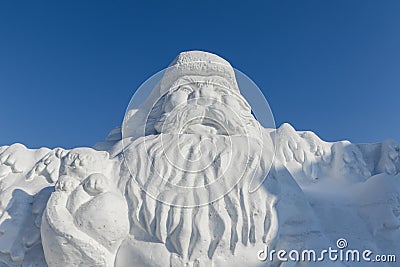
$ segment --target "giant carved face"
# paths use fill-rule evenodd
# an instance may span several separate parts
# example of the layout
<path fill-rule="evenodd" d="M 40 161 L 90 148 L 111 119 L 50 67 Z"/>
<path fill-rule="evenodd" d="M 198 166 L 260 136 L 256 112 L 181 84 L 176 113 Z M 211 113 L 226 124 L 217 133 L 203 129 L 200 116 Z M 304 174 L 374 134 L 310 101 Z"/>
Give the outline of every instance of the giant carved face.
<path fill-rule="evenodd" d="M 243 178 L 250 181 L 259 162 L 263 145 L 263 129 L 252 114 L 251 107 L 240 93 L 234 70 L 229 63 L 216 55 L 197 51 L 179 54 L 169 68 L 162 72 L 157 83 L 153 85 L 151 94 L 139 108 L 130 110 L 124 120 L 123 135 L 124 158 L 128 170 L 141 189 L 153 198 L 165 203 L 182 206 L 193 206 L 204 205 L 222 197 L 227 193 Z"/>
<path fill-rule="evenodd" d="M 155 106 L 156 111 L 161 104 L 161 109 L 162 115 L 154 118 L 152 112 L 149 117 L 150 121 L 155 120 L 154 129 L 159 133 L 199 134 L 204 135 L 246 135 L 250 128 L 256 126 L 256 122 L 252 116 L 250 106 L 240 94 L 233 91 L 231 86 L 225 78 L 217 76 L 185 76 L 177 80 L 174 84 Z"/>
<path fill-rule="evenodd" d="M 122 132 L 123 138 L 137 138 L 141 136 L 163 134 L 195 134 L 200 135 L 251 136 L 258 139 L 260 135 L 260 125 L 254 117 L 250 106 L 240 92 L 236 79 L 236 73 L 228 62 L 216 55 L 199 51 L 191 51 L 180 53 L 167 69 L 155 75 L 141 86 L 135 94 L 130 103 L 125 117 Z M 143 97 L 151 92 L 147 99 Z M 262 113 L 268 113 L 263 110 Z"/>

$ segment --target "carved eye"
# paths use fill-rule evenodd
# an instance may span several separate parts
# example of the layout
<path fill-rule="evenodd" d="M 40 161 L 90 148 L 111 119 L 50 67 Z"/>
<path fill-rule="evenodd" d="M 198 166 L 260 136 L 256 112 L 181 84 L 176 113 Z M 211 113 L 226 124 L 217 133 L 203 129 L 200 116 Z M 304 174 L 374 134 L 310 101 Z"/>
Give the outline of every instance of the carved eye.
<path fill-rule="evenodd" d="M 188 86 L 183 86 L 179 88 L 179 91 L 183 92 L 189 95 L 190 94 L 193 92 L 193 89 Z"/>
<path fill-rule="evenodd" d="M 75 158 L 75 159 L 71 164 L 71 166 L 76 167 L 80 166 L 80 162 L 79 158 Z"/>
<path fill-rule="evenodd" d="M 186 86 L 184 86 L 173 92 L 171 94 L 169 97 L 169 101 L 167 102 L 165 110 L 168 112 L 172 110 L 174 108 L 186 102 L 188 98 L 188 95 L 193 91 L 190 87 Z"/>
<path fill-rule="evenodd" d="M 89 161 L 85 158 L 82 158 L 80 161 L 80 165 L 82 166 L 86 166 L 88 162 Z"/>

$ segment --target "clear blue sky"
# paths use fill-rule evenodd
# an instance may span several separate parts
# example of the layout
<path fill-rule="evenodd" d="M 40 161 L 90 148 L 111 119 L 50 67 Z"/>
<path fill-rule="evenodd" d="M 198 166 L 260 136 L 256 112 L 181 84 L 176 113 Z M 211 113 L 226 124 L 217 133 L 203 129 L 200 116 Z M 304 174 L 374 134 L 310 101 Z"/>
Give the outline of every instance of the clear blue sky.
<path fill-rule="evenodd" d="M 331 141 L 345 139 L 355 142 L 375 142 L 390 138 L 400 141 L 400 1 L 390 0 L 281 1 L 205 1 L 25 1 L 1 1 L 0 9 L 0 146 L 20 142 L 32 148 L 43 146 L 58 147 L 90 146 L 103 139 L 112 128 L 120 124 L 127 104 L 138 86 L 150 76 L 165 67 L 180 51 L 198 49 L 217 53 L 230 61 L 233 66 L 245 73 L 255 81 L 266 95 L 278 125 L 288 122 L 300 130 L 312 130 L 325 140 Z"/>

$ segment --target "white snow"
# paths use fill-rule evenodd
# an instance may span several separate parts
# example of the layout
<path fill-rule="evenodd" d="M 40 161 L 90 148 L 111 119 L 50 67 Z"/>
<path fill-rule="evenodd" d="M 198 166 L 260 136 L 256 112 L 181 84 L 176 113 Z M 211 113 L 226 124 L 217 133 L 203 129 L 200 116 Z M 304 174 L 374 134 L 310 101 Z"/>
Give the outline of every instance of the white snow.
<path fill-rule="evenodd" d="M 311 244 L 316 248 L 323 248 L 334 245 L 338 238 L 345 238 L 353 249 L 370 249 L 376 254 L 396 254 L 400 249 L 400 191 L 399 144 L 391 140 L 375 144 L 352 144 L 346 141 L 330 143 L 322 141 L 312 132 L 296 131 L 287 123 L 278 128 L 276 138 L 277 145 L 275 170 L 265 182 L 267 188 L 275 195 L 279 196 L 280 201 L 266 200 L 270 205 L 276 205 L 276 214 L 270 214 L 270 224 L 275 227 L 279 226 L 279 236 L 276 247 L 295 249 Z M 65 158 L 69 151 L 58 149 L 51 150 L 47 149 L 31 150 L 19 144 L 0 148 L 1 191 L 0 246 L 0 260 L 8 266 L 33 265 L 44 266 L 44 258 L 40 238 L 41 215 L 57 180 L 51 175 L 59 172 L 61 159 Z M 126 252 L 137 247 L 146 247 L 148 243 L 130 238 L 124 242 L 119 261 L 120 266 L 125 266 L 128 255 L 148 256 L 148 248 L 134 254 Z M 158 261 L 153 259 L 158 255 L 151 256 L 153 260 L 144 260 L 144 262 L 157 264 L 165 261 L 165 255 L 170 255 L 161 242 L 146 241 L 160 250 Z M 257 251 L 263 247 L 254 246 L 251 250 L 241 243 L 237 248 L 236 258 L 241 252 L 250 259 L 243 262 L 255 261 Z M 155 234 L 163 241 L 169 234 Z M 381 263 L 378 266 L 396 266 L 396 264 Z M 270 243 L 273 238 L 264 236 L 265 242 Z M 118 135 L 114 129 L 113 136 Z"/>
<path fill-rule="evenodd" d="M 269 250 L 293 250 L 338 248 L 336 243 L 339 238 L 345 238 L 349 249 L 371 250 L 374 254 L 399 254 L 400 248 L 400 145 L 392 140 L 374 144 L 353 144 L 347 141 L 326 142 L 310 131 L 297 131 L 287 122 L 275 130 L 262 128 L 252 116 L 246 100 L 239 94 L 233 71 L 229 63 L 215 55 L 197 51 L 182 53 L 173 63 L 172 68 L 144 104 L 127 114 L 124 122 L 130 122 L 127 137 L 120 127 L 113 129 L 105 140 L 91 148 L 61 149 L 29 149 L 20 144 L 0 147 L 0 266 L 268 266 L 268 262 L 258 261 L 259 252 L 267 246 Z M 279 262 L 276 258 L 271 266 L 397 266 L 397 263 L 336 262 L 308 263 Z M 220 102 L 216 103 L 193 100 L 189 95 L 203 95 L 213 90 L 224 95 L 213 94 Z M 179 89 L 182 78 L 195 80 L 195 85 L 174 95 Z M 231 90 L 209 86 L 212 75 Z M 227 103 L 235 108 L 238 117 L 226 110 Z M 145 114 L 149 115 L 150 123 L 144 127 Z M 178 89 L 169 91 L 165 88 L 176 85 Z M 262 184 L 256 191 L 252 192 L 254 185 Z"/>

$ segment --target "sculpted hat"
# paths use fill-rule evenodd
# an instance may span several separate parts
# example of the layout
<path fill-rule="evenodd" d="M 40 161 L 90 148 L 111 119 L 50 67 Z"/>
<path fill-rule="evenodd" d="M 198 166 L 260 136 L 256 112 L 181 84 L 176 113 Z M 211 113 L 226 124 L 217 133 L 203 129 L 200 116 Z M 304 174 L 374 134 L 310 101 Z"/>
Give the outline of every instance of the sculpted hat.
<path fill-rule="evenodd" d="M 208 52 L 200 51 L 188 51 L 186 52 L 181 52 L 171 63 L 165 73 L 161 81 L 160 89 L 164 92 L 170 88 L 177 79 L 184 76 L 196 75 L 197 76 L 219 76 L 225 78 L 229 83 L 232 90 L 239 93 L 239 91 L 234 71 L 229 62 L 217 55 Z"/>

